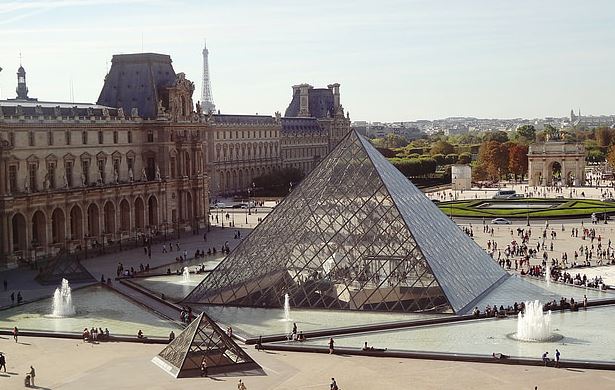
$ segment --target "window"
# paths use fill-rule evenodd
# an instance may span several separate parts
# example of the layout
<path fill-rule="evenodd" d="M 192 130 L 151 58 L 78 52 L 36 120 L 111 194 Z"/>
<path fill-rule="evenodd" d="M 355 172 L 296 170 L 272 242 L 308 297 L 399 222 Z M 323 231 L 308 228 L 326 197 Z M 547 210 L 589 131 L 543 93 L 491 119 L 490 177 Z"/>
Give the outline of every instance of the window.
<path fill-rule="evenodd" d="M 239 136 L 238 137 L 239 132 L 237 130 L 235 133 L 235 138 L 237 138 L 238 140 Z"/>
<path fill-rule="evenodd" d="M 103 144 L 104 140 L 103 133 L 102 131 L 98 131 L 98 142 L 99 144 Z"/>
<path fill-rule="evenodd" d="M 147 133 L 147 142 L 150 143 L 154 142 L 154 135 L 152 130 L 148 130 Z"/>
<path fill-rule="evenodd" d="M 90 178 L 89 174 L 90 168 L 90 160 L 82 160 L 82 173 L 84 181 L 84 183 L 83 184 L 87 186 L 90 182 Z"/>
<path fill-rule="evenodd" d="M 30 189 L 33 193 L 37 191 L 37 163 L 31 163 L 28 165 L 29 181 Z"/>
<path fill-rule="evenodd" d="M 69 130 L 68 129 L 65 133 L 65 139 L 66 145 L 70 145 L 71 143 L 71 131 Z"/>
<path fill-rule="evenodd" d="M 229 131 L 229 139 L 233 139 L 233 132 L 231 131 Z"/>
<path fill-rule="evenodd" d="M 176 159 L 175 157 L 171 157 L 170 162 L 170 173 L 172 178 L 175 178 L 176 176 Z"/>
<path fill-rule="evenodd" d="M 223 131 L 223 139 L 226 139 L 226 131 Z"/>
<path fill-rule="evenodd" d="M 56 164 L 52 162 L 51 162 L 47 164 L 47 175 L 46 179 L 48 180 L 50 190 L 51 189 L 56 189 L 55 172 Z"/>
<path fill-rule="evenodd" d="M 83 145 L 87 145 L 88 141 L 88 135 L 87 131 L 83 131 L 82 134 L 82 143 Z"/>
<path fill-rule="evenodd" d="M 51 146 L 53 145 L 53 133 L 50 129 L 47 133 L 47 137 L 48 145 Z"/>
<path fill-rule="evenodd" d="M 118 131 L 116 130 L 114 130 L 113 133 L 113 143 L 116 144 L 118 143 L 118 139 L 119 139 L 118 135 Z"/>
<path fill-rule="evenodd" d="M 127 133 L 127 139 L 128 143 L 132 143 L 132 132 L 130 129 Z"/>
<path fill-rule="evenodd" d="M 127 165 L 129 170 L 134 170 L 134 161 L 132 157 L 128 157 L 127 160 Z"/>
<path fill-rule="evenodd" d="M 35 136 L 33 131 L 29 131 L 28 136 L 29 142 L 29 146 L 35 146 Z"/>
<path fill-rule="evenodd" d="M 66 161 L 65 164 L 65 174 L 66 182 L 68 186 L 70 189 L 73 185 L 73 162 L 71 161 Z"/>
<path fill-rule="evenodd" d="M 17 178 L 17 165 L 10 165 L 9 168 L 9 192 L 11 193 L 15 193 L 18 191 Z"/>

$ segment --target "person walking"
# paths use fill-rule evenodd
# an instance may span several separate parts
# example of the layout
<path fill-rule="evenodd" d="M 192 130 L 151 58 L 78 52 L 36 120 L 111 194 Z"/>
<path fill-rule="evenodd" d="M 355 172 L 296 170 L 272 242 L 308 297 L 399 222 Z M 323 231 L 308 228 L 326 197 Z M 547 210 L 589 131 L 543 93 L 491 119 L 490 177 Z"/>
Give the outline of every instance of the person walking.
<path fill-rule="evenodd" d="M 555 368 L 560 368 L 560 356 L 561 354 L 559 350 L 557 349 L 556 348 L 555 359 Z"/>
<path fill-rule="evenodd" d="M 334 339 L 331 337 L 330 336 L 329 343 L 329 354 L 333 354 L 334 352 Z"/>
<path fill-rule="evenodd" d="M 16 343 L 18 342 L 18 336 L 19 332 L 17 327 L 15 326 L 13 329 L 13 337 Z"/>
<path fill-rule="evenodd" d="M 207 377 L 207 364 L 206 359 L 207 358 L 203 357 L 200 368 L 201 370 L 201 377 Z"/>
<path fill-rule="evenodd" d="M 3 283 L 4 291 L 7 291 L 8 287 L 8 283 L 6 279 L 4 279 Z"/>
<path fill-rule="evenodd" d="M 2 352 L 0 352 L 0 369 L 4 369 L 4 372 L 6 372 L 6 359 Z"/>
<path fill-rule="evenodd" d="M 243 383 L 241 379 L 240 379 L 238 383 L 237 388 L 239 390 L 247 390 L 247 388 L 244 383 Z"/>

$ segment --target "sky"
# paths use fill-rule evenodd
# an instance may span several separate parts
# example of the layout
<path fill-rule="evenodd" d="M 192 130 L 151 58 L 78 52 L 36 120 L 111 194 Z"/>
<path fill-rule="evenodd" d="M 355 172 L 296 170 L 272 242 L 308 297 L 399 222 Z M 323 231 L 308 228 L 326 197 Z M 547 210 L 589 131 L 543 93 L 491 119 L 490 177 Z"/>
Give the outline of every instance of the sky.
<path fill-rule="evenodd" d="M 216 105 L 223 113 L 270 114 L 285 110 L 291 99 L 292 85 L 306 82 L 318 88 L 334 82 L 340 83 L 341 102 L 353 120 L 382 121 L 404 121 L 464 116 L 487 118 L 540 118 L 548 116 L 568 116 L 572 108 L 586 114 L 615 114 L 615 0 L 515 0 L 309 0 L 193 0 L 0 0 L 0 98 L 11 98 L 15 96 L 16 73 L 20 60 L 26 70 L 30 96 L 47 101 L 96 102 L 113 54 L 152 52 L 170 54 L 176 72 L 184 72 L 196 85 L 194 101 L 201 100 L 202 44 L 207 39 L 212 89 Z"/>

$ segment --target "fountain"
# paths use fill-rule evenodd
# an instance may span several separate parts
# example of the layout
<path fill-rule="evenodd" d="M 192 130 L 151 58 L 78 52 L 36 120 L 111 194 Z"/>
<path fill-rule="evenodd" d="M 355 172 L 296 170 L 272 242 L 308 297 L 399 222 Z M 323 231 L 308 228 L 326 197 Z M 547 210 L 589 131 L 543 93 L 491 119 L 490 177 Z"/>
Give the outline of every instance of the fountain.
<path fill-rule="evenodd" d="M 530 302 L 525 302 L 525 306 L 524 313 L 518 313 L 517 332 L 512 337 L 520 341 L 541 342 L 546 342 L 555 341 L 561 339 L 563 336 L 553 333 L 551 329 L 551 311 L 549 311 L 545 314 L 543 310 L 543 305 L 537 300 Z"/>
<path fill-rule="evenodd" d="M 188 267 L 184 267 L 183 272 L 183 283 L 187 283 L 186 284 L 191 282 L 191 276 Z"/>
<path fill-rule="evenodd" d="M 70 317 L 76 313 L 75 309 L 72 303 L 72 295 L 68 280 L 62 278 L 61 286 L 57 288 L 54 293 L 52 307 L 52 315 L 55 317 Z"/>
<path fill-rule="evenodd" d="M 284 321 L 289 322 L 293 321 L 292 320 L 290 316 L 290 299 L 288 294 L 287 292 L 284 296 L 285 299 L 284 304 Z"/>
<path fill-rule="evenodd" d="M 551 273 L 550 266 L 547 264 L 545 272 L 545 280 L 547 284 L 547 286 L 550 286 Z"/>

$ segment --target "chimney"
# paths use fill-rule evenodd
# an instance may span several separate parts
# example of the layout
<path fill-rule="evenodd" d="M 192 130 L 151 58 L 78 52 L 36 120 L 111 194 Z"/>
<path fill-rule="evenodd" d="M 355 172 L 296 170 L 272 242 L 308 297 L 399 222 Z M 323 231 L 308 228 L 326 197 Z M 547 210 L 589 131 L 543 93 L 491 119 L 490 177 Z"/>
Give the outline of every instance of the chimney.
<path fill-rule="evenodd" d="M 333 83 L 335 84 L 330 84 L 328 85 L 328 89 L 332 91 L 334 100 L 334 109 L 336 110 L 339 108 L 340 104 L 340 97 L 339 90 L 340 84 L 338 83 Z"/>
<path fill-rule="evenodd" d="M 309 104 L 309 90 L 313 88 L 311 85 L 303 83 L 298 86 L 299 91 L 300 105 L 298 117 L 310 117 Z M 295 89 L 295 86 L 292 88 Z"/>

